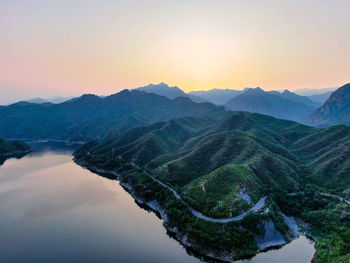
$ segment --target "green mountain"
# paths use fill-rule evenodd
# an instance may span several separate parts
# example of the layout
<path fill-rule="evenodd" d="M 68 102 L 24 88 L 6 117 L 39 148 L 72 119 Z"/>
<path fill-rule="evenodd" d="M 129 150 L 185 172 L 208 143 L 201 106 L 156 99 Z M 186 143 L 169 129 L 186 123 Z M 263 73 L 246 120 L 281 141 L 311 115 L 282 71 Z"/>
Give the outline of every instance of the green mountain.
<path fill-rule="evenodd" d="M 258 114 L 237 112 L 228 113 L 220 118 L 216 115 L 174 119 L 144 127 L 132 129 L 122 135 L 108 139 L 99 143 L 93 141 L 85 145 L 74 154 L 77 162 L 94 170 L 97 168 L 120 173 L 122 182 L 140 202 L 152 204 L 158 203 L 166 218 L 165 225 L 169 231 L 174 230 L 177 239 L 184 244 L 183 239 L 186 239 L 185 245 L 202 254 L 225 260 L 234 259 L 253 254 L 264 247 L 262 240 L 268 241 L 265 226 L 270 225 L 280 239 L 269 240 L 276 246 L 293 238 L 293 229 L 284 215 L 291 215 L 302 221 L 308 232 L 317 238 L 317 262 L 335 262 L 348 258 L 348 241 L 350 237 L 344 229 L 350 229 L 349 219 L 350 207 L 331 196 L 346 197 L 350 192 L 350 127 L 338 126 L 326 129 L 319 129 L 293 122 Z M 330 213 L 329 220 L 319 221 Z M 329 247 L 322 245 L 331 240 Z"/>
<path fill-rule="evenodd" d="M 276 92 L 266 92 L 259 88 L 253 89 L 248 89 L 243 93 L 235 97 L 225 104 L 230 109 L 234 111 L 241 111 L 254 112 L 269 115 L 278 118 L 297 121 L 304 122 L 316 107 L 312 101 L 306 97 L 300 96 L 290 92 L 286 91 L 282 93 Z"/>
<path fill-rule="evenodd" d="M 0 164 L 2 164 L 7 158 L 14 157 L 19 157 L 24 155 L 30 151 L 31 149 L 31 147 L 27 144 L 25 142 L 16 140 L 17 141 L 6 141 L 2 139 L 0 139 Z"/>
<path fill-rule="evenodd" d="M 40 104 L 21 102 L 0 108 L 0 136 L 6 138 L 27 138 L 34 139 L 45 138 L 78 141 L 85 141 L 91 139 L 101 139 L 108 136 L 120 134 L 130 129 L 141 125 L 145 125 L 159 121 L 186 116 L 195 116 L 205 114 L 211 112 L 224 112 L 224 109 L 215 106 L 209 103 L 195 103 L 187 98 L 181 97 L 171 100 L 165 97 L 134 90 L 132 91 L 125 90 L 107 97 L 101 98 L 95 95 L 88 94 L 59 104 L 46 103 Z"/>
<path fill-rule="evenodd" d="M 324 103 L 322 107 L 319 108 L 313 112 L 309 119 L 309 123 L 316 126 L 329 126 L 333 125 L 342 124 L 350 125 L 350 83 L 341 87 L 332 93 L 328 100 Z"/>

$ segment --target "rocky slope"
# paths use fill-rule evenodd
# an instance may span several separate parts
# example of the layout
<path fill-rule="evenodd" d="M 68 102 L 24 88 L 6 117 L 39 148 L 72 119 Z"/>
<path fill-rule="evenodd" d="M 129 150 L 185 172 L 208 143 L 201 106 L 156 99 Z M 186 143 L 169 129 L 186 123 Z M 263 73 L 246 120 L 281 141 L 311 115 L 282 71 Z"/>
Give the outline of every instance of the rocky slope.
<path fill-rule="evenodd" d="M 350 125 L 350 83 L 345 85 L 334 91 L 327 101 L 323 105 L 323 106 L 314 111 L 308 120 L 310 124 L 317 126 L 329 126 L 333 125 L 342 124 Z"/>

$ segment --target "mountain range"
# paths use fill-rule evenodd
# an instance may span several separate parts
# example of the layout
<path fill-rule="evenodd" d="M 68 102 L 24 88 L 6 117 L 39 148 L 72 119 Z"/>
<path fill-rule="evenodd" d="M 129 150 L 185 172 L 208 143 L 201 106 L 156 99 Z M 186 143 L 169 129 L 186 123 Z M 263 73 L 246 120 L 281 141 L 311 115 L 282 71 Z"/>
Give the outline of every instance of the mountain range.
<path fill-rule="evenodd" d="M 350 190 L 350 128 L 345 126 L 337 126 L 325 129 L 319 129 L 290 121 L 282 120 L 260 114 L 239 112 L 229 114 L 223 118 L 208 116 L 189 117 L 160 122 L 144 127 L 134 128 L 121 135 L 109 138 L 101 142 L 92 141 L 81 148 L 75 153 L 75 160 L 84 166 L 106 174 L 111 171 L 119 174 L 121 182 L 139 202 L 146 204 L 156 204 L 164 219 L 166 228 L 184 245 L 202 254 L 226 261 L 254 254 L 265 246 L 266 242 L 272 242 L 263 232 L 275 232 L 284 243 L 296 237 L 288 216 L 293 216 L 304 222 L 307 231 L 318 236 L 316 262 L 342 262 L 341 258 L 346 258 L 349 235 L 343 233 L 344 229 L 349 229 L 349 215 L 342 212 L 346 205 L 340 205 L 338 199 L 331 196 L 345 196 Z M 239 216 L 250 209 L 265 198 L 269 200 L 257 212 Z M 235 218 L 231 223 L 212 223 L 221 218 Z M 326 261 L 324 253 L 331 253 L 331 261 Z M 329 245 L 321 246 L 324 242 Z"/>
<path fill-rule="evenodd" d="M 41 104 L 44 103 L 51 103 L 58 104 L 72 99 L 75 97 L 64 97 L 56 96 L 58 97 L 53 97 L 45 99 L 45 98 L 38 97 L 26 100 L 25 101 L 25 102 Z"/>
<path fill-rule="evenodd" d="M 161 82 L 163 83 L 157 84 L 149 84 L 149 85 L 137 88 L 136 90 L 143 91 L 147 93 L 158 94 L 156 95 L 164 96 L 170 99 L 172 99 L 180 97 L 186 97 L 197 103 L 204 102 L 205 102 L 205 100 L 197 96 L 191 94 L 187 94 L 179 88 L 175 86 L 171 87 L 167 85 L 168 84 Z"/>
<path fill-rule="evenodd" d="M 88 94 L 82 96 L 59 104 L 46 103 L 40 104 L 36 104 L 25 102 L 21 102 L 6 106 L 0 107 L 0 136 L 4 138 L 15 138 L 38 139 L 46 138 L 63 140 L 84 141 L 94 138 L 101 139 L 108 136 L 122 133 L 133 127 L 144 125 L 163 120 L 186 116 L 194 116 L 208 113 L 209 112 L 224 112 L 224 109 L 209 103 L 195 103 L 187 97 L 178 97 L 171 100 L 166 97 L 135 90 L 124 90 L 118 93 L 102 98 L 96 95 Z"/>
<path fill-rule="evenodd" d="M 181 117 L 202 115 L 211 112 L 223 113 L 225 111 L 223 107 L 216 106 L 210 103 L 195 103 L 194 95 L 190 96 L 178 88 L 162 83 L 158 85 L 153 84 L 134 90 L 124 90 L 118 93 L 104 97 L 88 94 L 58 104 L 48 103 L 38 103 L 20 102 L 7 106 L 0 106 L 0 126 L 4 128 L 0 129 L 0 136 L 4 138 L 45 139 L 49 138 L 62 140 L 85 141 L 92 139 L 102 139 L 109 136 L 120 134 L 132 128 L 145 125 L 164 120 Z M 255 112 L 272 116 L 316 125 L 349 124 L 347 97 L 344 91 L 346 87 L 335 93 L 320 110 L 315 110 L 319 105 L 306 96 L 300 96 L 286 90 L 282 92 L 273 91 L 267 92 L 259 88 L 253 89 L 249 88 L 242 91 L 228 102 L 224 107 L 233 111 L 240 111 Z M 215 92 L 221 93 L 223 90 L 215 90 Z M 232 91 L 224 91 L 232 94 Z M 154 94 L 166 94 L 166 96 Z"/>
<path fill-rule="evenodd" d="M 295 93 L 302 96 L 310 96 L 322 94 L 331 93 L 337 89 L 337 87 L 332 87 L 334 88 L 330 88 L 314 89 L 307 89 L 309 88 L 301 89 L 297 89 L 293 92 Z"/>
<path fill-rule="evenodd" d="M 229 101 L 226 105 L 230 110 L 237 111 L 241 111 L 254 112 L 273 116 L 279 118 L 303 122 L 305 121 L 314 109 L 316 109 L 316 103 L 310 100 L 309 98 L 297 95 L 288 91 L 284 91 L 283 93 L 275 92 L 266 92 L 260 88 L 253 89 L 248 89 L 243 93 L 235 97 Z"/>
<path fill-rule="evenodd" d="M 117 176 L 125 188 L 141 203 L 160 213 L 164 220 L 165 227 L 185 246 L 202 255 L 225 261 L 253 255 L 272 246 L 285 244 L 299 235 L 295 228 L 297 221 L 311 235 L 315 236 L 317 251 L 315 257 L 316 262 L 347 262 L 350 240 L 350 211 L 348 206 L 350 189 L 350 128 L 344 125 L 321 128 L 304 125 L 299 122 L 309 122 L 316 126 L 327 126 L 335 124 L 349 124 L 350 83 L 336 90 L 322 106 L 309 98 L 287 91 L 265 91 L 259 88 L 248 88 L 235 95 L 223 107 L 206 102 L 196 103 L 194 98 L 177 88 L 162 83 L 158 85 L 153 84 L 134 90 L 126 90 L 104 97 L 88 94 L 57 104 L 20 102 L 7 106 L 0 106 L 0 138 L 50 139 L 87 142 L 75 154 L 75 162 L 105 176 Z M 13 147 L 21 146 L 24 151 L 28 150 L 23 143 L 17 142 L 10 143 L 0 140 L 5 155 L 18 151 Z M 216 95 L 223 90 L 215 90 Z"/>
<path fill-rule="evenodd" d="M 243 90 L 225 89 L 210 89 L 212 90 L 202 91 L 193 91 L 189 92 L 189 94 L 197 96 L 205 100 L 206 101 L 211 102 L 217 105 L 224 105 L 231 99 L 238 95 L 243 93 L 244 91 Z"/>

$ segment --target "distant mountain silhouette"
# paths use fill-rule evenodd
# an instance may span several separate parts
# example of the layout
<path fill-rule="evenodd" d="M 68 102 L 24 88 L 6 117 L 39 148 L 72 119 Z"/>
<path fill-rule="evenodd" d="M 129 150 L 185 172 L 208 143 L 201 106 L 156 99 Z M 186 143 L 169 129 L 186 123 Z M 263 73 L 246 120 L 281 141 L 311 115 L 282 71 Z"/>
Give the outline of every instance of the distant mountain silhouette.
<path fill-rule="evenodd" d="M 318 103 L 312 100 L 308 97 L 306 96 L 301 96 L 289 91 L 290 90 L 285 90 L 281 93 L 277 95 L 279 95 L 283 98 L 297 103 L 301 103 L 307 105 L 315 107 L 318 107 L 322 105 L 322 103 Z"/>
<path fill-rule="evenodd" d="M 332 87 L 334 88 L 330 88 L 314 89 L 300 89 L 294 90 L 294 93 L 298 95 L 305 96 L 309 96 L 321 94 L 329 92 L 332 92 L 336 90 L 338 88 L 336 87 Z"/>
<path fill-rule="evenodd" d="M 186 93 L 176 86 L 171 87 L 167 85 L 168 84 L 161 82 L 163 83 L 157 84 L 150 84 L 146 86 L 140 87 L 135 90 L 137 90 L 155 94 L 167 97 L 171 99 L 173 99 L 179 97 L 186 97 L 191 99 L 192 101 L 197 102 L 202 102 L 206 101 L 199 97 L 190 94 L 186 94 Z"/>
<path fill-rule="evenodd" d="M 327 93 L 316 94 L 309 96 L 308 97 L 313 101 L 317 103 L 323 104 L 323 103 L 327 101 L 327 100 L 333 92 L 325 92 Z"/>
<path fill-rule="evenodd" d="M 20 102 L 4 107 L 0 107 L 0 137 L 7 138 L 23 138 L 34 139 L 45 138 L 66 140 L 81 141 L 104 138 L 110 135 L 116 135 L 122 133 L 131 128 L 173 118 L 206 114 L 212 112 L 225 112 L 224 107 L 218 107 L 210 103 L 195 103 L 188 98 L 180 97 L 171 100 L 166 97 L 135 90 L 132 91 L 124 90 L 120 92 L 103 98 L 92 94 L 87 94 L 59 104 L 46 103 L 42 104 L 36 104 L 25 102 Z"/>
<path fill-rule="evenodd" d="M 62 97 L 56 96 L 58 97 L 47 98 L 47 99 L 38 97 L 36 98 L 29 99 L 24 101 L 26 102 L 35 103 L 37 104 L 48 103 L 48 102 L 56 104 L 61 103 L 63 102 L 71 99 L 75 97 Z"/>
<path fill-rule="evenodd" d="M 223 89 L 210 89 L 212 90 L 202 91 L 193 91 L 189 92 L 189 94 L 194 95 L 203 99 L 206 101 L 211 102 L 217 105 L 224 105 L 231 99 L 238 95 L 243 93 L 244 91 L 243 90 Z"/>
<path fill-rule="evenodd" d="M 328 126 L 332 125 L 343 124 L 350 125 L 350 83 L 341 87 L 331 94 L 329 98 L 324 104 L 324 105 L 313 112 L 309 119 L 310 123 L 317 126 Z"/>
<path fill-rule="evenodd" d="M 256 88 L 254 89 L 246 89 L 246 91 L 230 100 L 226 105 L 230 109 L 234 111 L 241 111 L 254 112 L 273 116 L 279 118 L 297 121 L 301 122 L 305 121 L 310 114 L 316 107 L 311 105 L 313 102 L 307 98 L 299 96 L 295 94 L 288 91 L 281 93 L 275 91 L 273 92 L 266 92 L 260 88 Z M 305 100 L 308 104 L 304 104 Z"/>

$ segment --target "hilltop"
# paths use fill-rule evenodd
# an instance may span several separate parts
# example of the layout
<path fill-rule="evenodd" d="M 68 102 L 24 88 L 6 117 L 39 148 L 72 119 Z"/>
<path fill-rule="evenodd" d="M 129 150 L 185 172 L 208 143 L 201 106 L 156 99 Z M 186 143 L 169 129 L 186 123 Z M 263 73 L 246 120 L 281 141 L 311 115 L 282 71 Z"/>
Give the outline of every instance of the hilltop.
<path fill-rule="evenodd" d="M 238 258 L 256 253 L 267 238 L 258 230 L 269 224 L 285 243 L 296 235 L 285 216 L 292 215 L 310 224 L 309 231 L 320 237 L 320 241 L 325 242 L 333 237 L 327 233 L 327 226 L 337 233 L 347 224 L 340 222 L 340 214 L 335 213 L 333 218 L 322 223 L 313 214 L 318 213 L 321 218 L 331 210 L 340 211 L 336 200 L 318 201 L 320 192 L 345 196 L 349 190 L 350 178 L 350 154 L 345 148 L 350 148 L 350 127 L 340 126 L 324 129 L 318 129 L 291 121 L 276 119 L 269 116 L 252 113 L 237 112 L 220 119 L 212 116 L 188 117 L 161 122 L 148 126 L 133 129 L 119 136 L 100 142 L 89 142 L 75 153 L 76 162 L 92 168 L 97 167 L 106 171 L 116 171 L 121 175 L 120 180 L 138 200 L 144 203 L 158 203 L 167 219 L 165 224 L 168 230 L 176 228 L 175 234 L 180 241 L 186 238 L 186 245 L 199 252 L 208 255 L 209 251 L 221 259 Z M 236 216 L 241 219 L 224 225 L 204 220 L 202 218 L 228 218 Z M 259 212 L 248 213 L 264 196 L 268 196 L 267 202 Z M 337 241 L 326 251 L 333 251 L 343 244 L 350 236 L 344 236 L 342 240 Z M 318 253 L 316 257 L 322 259 L 325 249 L 318 243 Z M 232 240 L 232 236 L 240 239 L 241 244 Z M 248 216 L 239 217 L 245 210 Z M 177 191 L 175 198 L 171 191 Z M 169 191 L 164 185 L 174 190 Z M 299 195 L 305 195 L 301 200 Z M 200 217 L 195 216 L 200 213 Z"/>
<path fill-rule="evenodd" d="M 7 106 L 0 107 L 0 136 L 6 138 L 17 138 L 40 139 L 45 138 L 75 141 L 86 141 L 90 139 L 102 139 L 113 135 L 117 135 L 135 127 L 145 125 L 159 121 L 186 116 L 196 116 L 212 112 L 213 114 L 226 111 L 221 107 L 221 108 L 209 103 L 195 103 L 188 98 L 180 97 L 173 99 L 168 99 L 166 97 L 135 90 L 132 91 L 124 90 L 120 92 L 103 98 L 92 94 L 86 94 L 80 97 L 58 104 L 46 103 L 40 104 L 36 104 L 25 102 L 21 102 Z"/>
<path fill-rule="evenodd" d="M 282 93 L 276 92 L 267 92 L 258 87 L 254 89 L 248 89 L 243 93 L 235 97 L 225 104 L 230 109 L 234 111 L 241 111 L 254 112 L 269 115 L 278 118 L 297 121 L 304 122 L 316 107 L 316 103 L 312 102 L 309 98 L 296 95 L 296 94 L 286 91 Z"/>
<path fill-rule="evenodd" d="M 206 102 L 203 99 L 190 93 L 188 94 L 187 94 L 182 90 L 176 86 L 171 87 L 166 84 L 166 83 L 163 82 L 159 84 L 151 84 L 141 87 L 140 87 L 135 90 L 143 91 L 149 93 L 155 94 L 167 97 L 167 98 L 172 99 L 180 97 L 186 97 L 190 99 L 194 102 L 200 103 L 201 102 Z"/>

